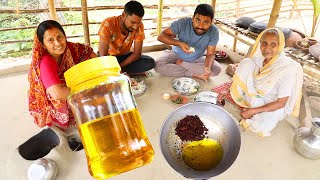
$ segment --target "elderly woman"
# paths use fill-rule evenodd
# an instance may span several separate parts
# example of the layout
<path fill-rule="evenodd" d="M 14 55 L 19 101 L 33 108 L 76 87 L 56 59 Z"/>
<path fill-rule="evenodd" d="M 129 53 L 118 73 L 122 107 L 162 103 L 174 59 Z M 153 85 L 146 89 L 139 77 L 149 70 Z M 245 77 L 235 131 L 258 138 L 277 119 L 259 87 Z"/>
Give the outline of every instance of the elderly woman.
<path fill-rule="evenodd" d="M 244 109 L 241 115 L 244 118 L 241 123 L 252 131 L 262 136 L 269 136 L 271 131 L 276 127 L 277 123 L 289 115 L 298 116 L 301 97 L 301 92 L 303 81 L 303 73 L 301 65 L 290 58 L 286 57 L 283 51 L 285 41 L 283 33 L 277 29 L 267 29 L 259 35 L 253 47 L 253 50 L 249 58 L 244 59 L 239 65 L 233 77 L 233 81 L 230 88 L 230 94 L 235 103 Z M 260 43 L 260 49 L 258 47 Z"/>
<path fill-rule="evenodd" d="M 32 62 L 30 68 L 28 79 L 30 84 L 30 88 L 28 93 L 29 101 L 29 109 L 30 113 L 34 118 L 36 124 L 41 127 L 53 125 L 57 126 L 62 129 L 75 125 L 75 122 L 66 102 L 67 96 L 70 90 L 65 84 L 63 73 L 76 64 L 88 59 L 96 57 L 96 55 L 93 51 L 93 49 L 88 46 L 77 43 L 72 43 L 67 41 L 65 32 L 58 22 L 51 20 L 47 20 L 39 24 L 34 39 Z"/>

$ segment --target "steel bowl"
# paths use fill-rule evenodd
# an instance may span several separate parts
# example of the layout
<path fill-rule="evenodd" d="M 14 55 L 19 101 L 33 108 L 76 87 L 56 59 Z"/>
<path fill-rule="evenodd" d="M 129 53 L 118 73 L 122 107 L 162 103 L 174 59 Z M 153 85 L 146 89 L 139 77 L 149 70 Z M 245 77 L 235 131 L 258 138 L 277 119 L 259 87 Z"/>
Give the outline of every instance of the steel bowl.
<path fill-rule="evenodd" d="M 54 180 L 57 174 L 57 167 L 56 163 L 53 160 L 41 158 L 37 160 L 32 164 L 30 166 L 28 169 L 27 173 L 28 177 L 28 180 Z"/>
<path fill-rule="evenodd" d="M 182 95 L 186 95 L 187 96 L 192 95 L 197 93 L 200 87 L 200 84 L 195 80 L 191 78 L 183 77 L 179 77 L 181 78 L 177 78 L 172 81 L 172 87 L 174 91 Z"/>
<path fill-rule="evenodd" d="M 206 102 L 194 102 L 182 106 L 171 113 L 167 117 L 161 128 L 160 141 L 161 152 L 169 165 L 176 171 L 186 178 L 197 179 L 208 179 L 224 172 L 233 164 L 237 157 L 240 150 L 241 140 L 240 132 L 235 119 L 226 111 L 222 107 Z M 175 129 L 178 122 L 187 115 L 197 115 L 208 129 L 208 138 L 216 140 L 220 143 L 224 151 L 222 160 L 216 167 L 207 171 L 197 171 L 190 168 L 184 163 L 181 157 L 182 155 L 181 146 L 183 142 L 180 139 L 175 133 Z"/>

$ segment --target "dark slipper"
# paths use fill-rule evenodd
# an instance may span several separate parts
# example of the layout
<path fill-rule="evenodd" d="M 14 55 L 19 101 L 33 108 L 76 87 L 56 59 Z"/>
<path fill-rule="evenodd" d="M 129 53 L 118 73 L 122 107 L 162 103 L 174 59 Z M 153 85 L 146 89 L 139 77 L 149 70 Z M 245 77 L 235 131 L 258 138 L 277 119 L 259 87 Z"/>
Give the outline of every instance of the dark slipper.
<path fill-rule="evenodd" d="M 68 143 L 70 148 L 74 151 L 78 151 L 83 149 L 83 146 L 80 138 L 76 136 L 72 135 L 73 136 L 69 136 L 68 139 Z"/>
<path fill-rule="evenodd" d="M 60 144 L 60 140 L 58 136 L 54 131 L 49 128 L 43 130 L 34 136 L 18 147 L 19 154 L 25 159 L 28 160 L 36 160 L 45 156 L 54 148 Z"/>

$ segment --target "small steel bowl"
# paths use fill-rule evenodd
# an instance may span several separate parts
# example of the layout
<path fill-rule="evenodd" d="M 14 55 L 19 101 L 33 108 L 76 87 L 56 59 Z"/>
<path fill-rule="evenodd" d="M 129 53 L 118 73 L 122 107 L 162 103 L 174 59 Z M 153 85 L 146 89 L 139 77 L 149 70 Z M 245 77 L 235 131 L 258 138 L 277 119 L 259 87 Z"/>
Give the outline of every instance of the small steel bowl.
<path fill-rule="evenodd" d="M 240 150 L 241 140 L 240 132 L 234 118 L 226 111 L 223 108 L 213 104 L 205 102 L 197 102 L 193 103 L 190 103 L 180 107 L 168 115 L 162 126 L 160 136 L 160 145 L 162 154 L 170 166 L 177 172 L 187 178 L 196 179 L 208 179 L 224 172 L 233 164 L 237 157 Z M 187 115 L 197 115 L 208 129 L 208 138 L 216 140 L 222 145 L 224 153 L 222 160 L 215 168 L 207 171 L 197 171 L 190 168 L 184 163 L 181 157 L 181 152 L 182 141 L 175 133 L 175 128 L 177 123 Z M 202 155 L 206 157 L 206 154 Z"/>
<path fill-rule="evenodd" d="M 177 78 L 172 81 L 172 87 L 174 90 L 176 92 L 182 95 L 188 95 L 186 96 L 192 95 L 197 93 L 200 87 L 200 84 L 195 80 L 191 78 L 183 77 L 179 77 L 181 78 Z"/>
<path fill-rule="evenodd" d="M 27 172 L 28 176 L 28 180 L 54 180 L 57 174 L 57 167 L 56 163 L 52 160 L 48 159 L 40 158 L 30 165 Z"/>
<path fill-rule="evenodd" d="M 217 100 L 218 94 L 214 92 L 210 91 L 204 91 L 199 93 L 194 97 L 194 101 L 197 102 L 206 102 L 214 104 L 217 104 Z"/>

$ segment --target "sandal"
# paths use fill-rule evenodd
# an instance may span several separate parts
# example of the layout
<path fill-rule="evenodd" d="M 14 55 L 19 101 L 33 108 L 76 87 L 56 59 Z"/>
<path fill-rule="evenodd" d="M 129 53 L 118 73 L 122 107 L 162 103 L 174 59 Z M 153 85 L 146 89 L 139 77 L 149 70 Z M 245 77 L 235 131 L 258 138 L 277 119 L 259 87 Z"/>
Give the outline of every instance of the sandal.
<path fill-rule="evenodd" d="M 223 51 L 215 51 L 215 58 L 216 60 L 220 60 L 224 59 L 228 57 L 227 53 Z"/>

